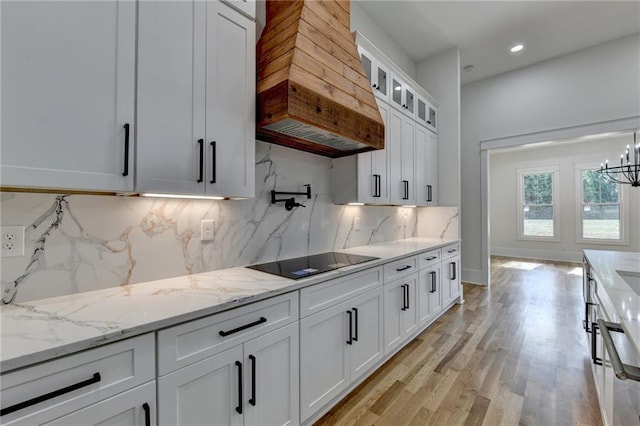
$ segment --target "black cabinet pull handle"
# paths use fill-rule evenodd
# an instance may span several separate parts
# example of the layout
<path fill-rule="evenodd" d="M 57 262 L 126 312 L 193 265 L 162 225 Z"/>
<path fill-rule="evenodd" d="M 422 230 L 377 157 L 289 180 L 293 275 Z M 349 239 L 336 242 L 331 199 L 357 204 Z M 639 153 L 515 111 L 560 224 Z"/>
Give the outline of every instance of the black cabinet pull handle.
<path fill-rule="evenodd" d="M 129 145 L 130 125 L 129 123 L 125 123 L 123 127 L 124 127 L 124 169 L 122 175 L 123 176 L 125 177 L 129 175 Z"/>
<path fill-rule="evenodd" d="M 251 399 L 250 397 L 249 402 L 252 406 L 256 406 L 256 357 L 253 355 L 249 355 L 249 358 L 252 362 L 251 372 L 252 376 L 251 380 L 252 392 Z"/>
<path fill-rule="evenodd" d="M 589 302 L 585 302 L 585 320 L 583 320 L 583 327 L 587 333 L 591 333 L 593 331 L 590 328 L 591 323 L 588 321 L 589 317 L 590 306 L 597 306 L 597 304 Z"/>
<path fill-rule="evenodd" d="M 352 345 L 353 341 L 352 318 L 352 313 L 350 310 L 346 311 L 346 312 L 349 318 L 349 340 L 346 341 L 347 344 Z"/>
<path fill-rule="evenodd" d="M 598 357 L 597 356 L 597 347 L 596 342 L 597 330 L 599 330 L 599 326 L 596 322 L 592 322 L 592 326 L 591 349 L 591 356 L 593 364 L 598 365 L 603 365 L 602 363 L 602 359 Z"/>
<path fill-rule="evenodd" d="M 436 273 L 437 272 L 433 271 L 429 273 L 431 276 L 431 288 L 430 293 L 435 293 L 436 291 Z"/>
<path fill-rule="evenodd" d="M 402 306 L 401 310 L 403 311 L 407 310 L 406 305 L 407 307 L 407 303 L 406 296 L 407 295 L 405 285 L 406 287 L 406 284 L 402 284 L 404 285 L 401 285 L 402 291 L 403 300 L 402 302 Z"/>
<path fill-rule="evenodd" d="M 236 407 L 236 411 L 239 415 L 243 413 L 243 371 L 242 373 L 243 368 L 242 364 L 240 361 L 236 361 L 235 364 L 238 368 L 238 406 Z"/>
<path fill-rule="evenodd" d="M 0 411 L 0 417 L 14 412 L 37 404 L 57 397 L 65 394 L 101 381 L 101 377 L 100 373 L 94 373 L 92 378 L 80 382 L 36 397 L 2 409 Z"/>
<path fill-rule="evenodd" d="M 221 331 L 220 330 L 219 335 L 225 337 L 227 336 L 244 330 L 255 326 L 264 323 L 268 320 L 264 317 L 260 317 L 260 319 L 251 323 L 242 326 L 228 331 Z"/>
<path fill-rule="evenodd" d="M 353 312 L 354 312 L 355 322 L 355 333 L 353 339 L 353 341 L 358 341 L 358 309 L 356 308 L 352 308 Z"/>
<path fill-rule="evenodd" d="M 404 188 L 404 193 L 403 200 L 408 200 L 409 198 L 409 181 L 407 180 L 402 180 Z"/>
<path fill-rule="evenodd" d="M 437 256 L 431 256 L 424 259 L 427 261 L 429 261 L 437 259 Z"/>
<path fill-rule="evenodd" d="M 200 150 L 199 159 L 199 177 L 197 181 L 198 183 L 202 183 L 203 181 L 204 156 L 204 140 L 200 138 L 197 142 L 199 145 L 199 152 Z"/>
<path fill-rule="evenodd" d="M 150 406 L 149 405 L 148 403 L 144 403 L 142 406 L 144 412 L 145 418 L 145 426 L 151 426 Z"/>
<path fill-rule="evenodd" d="M 216 182 L 216 175 L 217 171 L 216 166 L 216 154 L 217 156 L 216 149 L 216 141 L 211 141 L 210 144 L 212 148 L 212 178 L 210 182 L 211 184 L 215 184 Z"/>
<path fill-rule="evenodd" d="M 411 265 L 407 265 L 401 268 L 396 268 L 396 271 L 399 272 L 412 268 L 412 266 Z"/>
<path fill-rule="evenodd" d="M 427 202 L 431 202 L 433 201 L 432 196 L 432 185 L 427 185 Z"/>
<path fill-rule="evenodd" d="M 456 278 L 456 274 L 457 270 L 456 266 L 456 262 L 451 262 L 450 264 L 452 267 L 452 275 L 450 279 L 451 280 L 455 280 Z"/>
<path fill-rule="evenodd" d="M 457 251 L 457 249 L 451 249 L 446 252 L 448 253 L 453 253 Z"/>
<path fill-rule="evenodd" d="M 410 308 L 410 298 L 409 285 L 407 284 L 405 284 L 406 298 L 406 309 L 409 310 Z"/>

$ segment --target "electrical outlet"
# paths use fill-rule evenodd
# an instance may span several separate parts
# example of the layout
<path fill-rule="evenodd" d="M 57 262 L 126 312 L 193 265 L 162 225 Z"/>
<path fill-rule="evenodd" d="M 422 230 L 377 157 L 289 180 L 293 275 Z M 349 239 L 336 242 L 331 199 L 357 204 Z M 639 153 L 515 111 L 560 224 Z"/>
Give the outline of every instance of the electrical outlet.
<path fill-rule="evenodd" d="M 210 241 L 214 239 L 215 231 L 215 221 L 213 220 L 202 220 L 201 223 L 201 241 Z"/>
<path fill-rule="evenodd" d="M 24 256 L 25 236 L 24 226 L 0 226 L 0 235 L 2 240 L 1 253 L 1 257 L 11 257 Z"/>
<path fill-rule="evenodd" d="M 356 231 L 360 231 L 360 217 L 358 216 L 357 215 L 354 219 L 354 230 Z"/>

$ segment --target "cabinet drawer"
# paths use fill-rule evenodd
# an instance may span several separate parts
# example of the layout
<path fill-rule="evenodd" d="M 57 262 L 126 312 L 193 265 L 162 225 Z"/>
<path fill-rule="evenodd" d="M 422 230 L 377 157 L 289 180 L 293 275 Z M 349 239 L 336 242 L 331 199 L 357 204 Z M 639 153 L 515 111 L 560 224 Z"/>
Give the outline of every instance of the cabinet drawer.
<path fill-rule="evenodd" d="M 158 331 L 158 376 L 163 375 L 208 357 L 275 329 L 291 323 L 297 321 L 299 315 L 298 306 L 298 292 L 292 292 L 284 295 L 275 297 L 231 310 L 162 330 Z"/>
<path fill-rule="evenodd" d="M 155 359 L 154 336 L 150 333 L 141 336 L 114 343 L 29 367 L 2 375 L 2 406 L 3 414 L 0 421 L 3 424 L 40 424 L 57 418 L 84 407 L 152 380 L 155 376 Z M 12 407 L 21 408 L 13 411 Z"/>
<path fill-rule="evenodd" d="M 385 284 L 397 279 L 413 273 L 417 271 L 418 260 L 418 256 L 412 256 L 389 263 L 384 266 L 384 278 Z"/>
<path fill-rule="evenodd" d="M 442 248 L 442 260 L 447 259 L 456 256 L 460 254 L 459 249 L 459 243 L 454 243 L 456 244 L 451 244 Z"/>
<path fill-rule="evenodd" d="M 423 269 L 437 263 L 441 261 L 441 249 L 435 249 L 418 255 L 419 269 Z"/>
<path fill-rule="evenodd" d="M 318 312 L 357 295 L 382 285 L 383 280 L 382 267 L 376 267 L 318 284 L 300 290 L 300 314 L 301 318 Z"/>

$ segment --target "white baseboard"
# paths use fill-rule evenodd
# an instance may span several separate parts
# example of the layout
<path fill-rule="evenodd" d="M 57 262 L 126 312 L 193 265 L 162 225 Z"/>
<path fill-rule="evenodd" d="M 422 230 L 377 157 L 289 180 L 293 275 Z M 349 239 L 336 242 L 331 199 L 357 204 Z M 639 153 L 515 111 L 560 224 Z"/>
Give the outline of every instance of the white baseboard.
<path fill-rule="evenodd" d="M 482 283 L 482 271 L 477 269 L 462 268 L 462 282 L 480 285 L 486 285 Z"/>
<path fill-rule="evenodd" d="M 582 253 L 578 252 L 560 251 L 536 249 L 510 248 L 508 247 L 497 247 L 491 246 L 491 255 L 505 256 L 510 257 L 546 260 L 550 260 L 581 263 L 583 258 Z"/>

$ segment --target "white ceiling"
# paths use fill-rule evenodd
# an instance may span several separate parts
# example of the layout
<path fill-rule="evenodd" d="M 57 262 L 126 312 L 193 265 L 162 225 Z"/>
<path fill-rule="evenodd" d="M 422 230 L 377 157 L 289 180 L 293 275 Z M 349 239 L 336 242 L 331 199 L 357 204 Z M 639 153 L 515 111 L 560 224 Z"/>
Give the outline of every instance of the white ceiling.
<path fill-rule="evenodd" d="M 416 63 L 456 46 L 460 48 L 462 66 L 474 65 L 473 71 L 461 73 L 462 83 L 467 83 L 526 66 L 629 35 L 640 32 L 640 1 L 406 1 L 354 0 Z M 511 54 L 507 50 L 517 42 L 522 42 L 526 48 L 517 55 Z"/>

